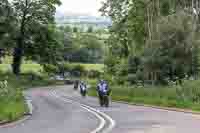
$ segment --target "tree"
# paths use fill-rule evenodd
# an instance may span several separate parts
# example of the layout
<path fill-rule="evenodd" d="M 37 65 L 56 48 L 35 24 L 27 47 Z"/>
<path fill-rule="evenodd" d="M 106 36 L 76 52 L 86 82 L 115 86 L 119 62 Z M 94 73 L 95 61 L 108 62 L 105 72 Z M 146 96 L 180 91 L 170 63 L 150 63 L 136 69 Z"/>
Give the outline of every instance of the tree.
<path fill-rule="evenodd" d="M 62 53 L 64 49 L 64 45 L 59 39 L 59 37 L 56 31 L 56 27 L 54 26 L 45 27 L 47 26 L 42 26 L 37 28 L 40 28 L 31 31 L 33 35 L 38 35 L 32 37 L 32 42 L 29 42 L 28 45 L 24 46 L 24 56 L 30 60 L 38 61 L 37 62 L 43 65 L 47 63 L 48 64 L 52 64 L 54 65 L 58 63 L 56 62 L 62 61 Z"/>
<path fill-rule="evenodd" d="M 1 2 L 0 0 L 0 47 L 2 48 L 6 48 L 4 47 L 8 48 L 8 46 L 9 46 L 13 43 L 11 38 L 14 33 L 14 26 L 16 25 L 14 16 L 14 12 L 12 8 L 10 3 L 6 0 L 2 0 Z"/>
<path fill-rule="evenodd" d="M 49 30 L 49 25 L 54 24 L 54 15 L 56 10 L 55 6 L 61 4 L 59 0 L 44 0 L 46 1 L 40 0 L 13 0 L 12 4 L 14 9 L 17 22 L 16 29 L 17 27 L 16 44 L 14 49 L 13 58 L 13 62 L 12 66 L 13 70 L 13 73 L 17 75 L 20 73 L 20 69 L 22 58 L 28 54 L 28 56 L 32 56 L 33 57 L 39 53 L 41 53 L 42 52 L 39 50 L 49 49 L 44 52 L 46 52 L 50 55 L 52 51 L 51 46 L 50 48 L 48 44 L 53 45 L 54 49 L 56 46 L 55 41 L 53 36 L 48 34 L 51 34 L 52 32 L 53 31 Z M 38 49 L 38 46 L 42 47 L 42 49 Z M 41 41 L 46 43 L 40 43 L 40 39 Z M 30 55 L 30 51 L 32 51 L 32 55 Z M 42 55 L 46 57 L 48 55 Z M 52 60 L 51 59 L 50 56 L 48 59 Z M 48 39 L 50 40 L 45 40 Z"/>
<path fill-rule="evenodd" d="M 89 33 L 93 33 L 93 27 L 91 26 L 89 26 L 87 32 Z"/>
<path fill-rule="evenodd" d="M 72 40 L 72 46 L 73 46 L 69 52 L 69 50 L 65 52 L 65 59 L 72 62 L 95 63 L 100 62 L 103 57 L 103 53 L 102 44 L 98 39 L 96 36 L 92 35 L 80 35 L 78 36 Z"/>
<path fill-rule="evenodd" d="M 194 76 L 194 73 L 198 73 L 199 59 L 198 60 L 199 50 L 198 44 L 199 36 L 199 26 L 200 22 L 199 15 L 200 8 L 199 1 L 191 0 L 106 0 L 104 4 L 100 10 L 104 15 L 111 17 L 113 24 L 110 29 L 110 36 L 107 42 L 109 46 L 110 53 L 109 56 L 117 58 L 122 60 L 120 63 L 123 63 L 123 60 L 128 60 L 132 57 L 138 57 L 141 61 L 138 66 L 134 60 L 129 63 L 130 68 L 129 70 L 134 73 L 139 67 L 143 71 L 144 77 L 148 80 L 156 81 L 160 79 L 168 78 L 171 80 L 177 79 L 175 77 L 182 79 L 187 75 Z M 107 62 L 107 67 L 111 66 L 114 68 L 112 62 Z M 114 64 L 116 66 L 118 64 Z"/>
<path fill-rule="evenodd" d="M 72 32 L 72 28 L 69 26 L 65 26 L 64 31 L 67 33 L 71 33 Z"/>
<path fill-rule="evenodd" d="M 105 15 L 107 15 L 112 18 L 113 24 L 110 30 L 111 35 L 110 39 L 116 38 L 113 40 L 115 40 L 113 44 L 111 44 L 111 47 L 117 43 L 119 47 L 119 49 L 121 49 L 120 57 L 125 58 L 123 57 L 128 57 L 132 52 L 136 52 L 134 53 L 137 54 L 139 50 L 139 48 L 142 48 L 145 42 L 144 37 L 145 39 L 145 29 L 144 31 L 145 25 L 145 15 L 144 11 L 145 11 L 144 1 L 142 0 L 107 0 L 104 4 L 100 11 Z"/>
<path fill-rule="evenodd" d="M 78 32 L 78 28 L 77 27 L 73 27 L 73 32 L 76 33 Z"/>

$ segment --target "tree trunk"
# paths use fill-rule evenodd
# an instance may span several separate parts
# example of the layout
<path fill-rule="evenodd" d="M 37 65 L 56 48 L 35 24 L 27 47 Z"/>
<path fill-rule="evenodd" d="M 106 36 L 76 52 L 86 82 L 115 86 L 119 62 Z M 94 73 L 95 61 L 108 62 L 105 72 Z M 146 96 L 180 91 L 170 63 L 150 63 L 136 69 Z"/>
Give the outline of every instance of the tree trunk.
<path fill-rule="evenodd" d="M 22 60 L 23 54 L 22 48 L 17 47 L 17 48 L 14 49 L 13 57 L 13 61 L 12 68 L 13 72 L 15 75 L 19 75 L 20 73 L 20 69 Z"/>

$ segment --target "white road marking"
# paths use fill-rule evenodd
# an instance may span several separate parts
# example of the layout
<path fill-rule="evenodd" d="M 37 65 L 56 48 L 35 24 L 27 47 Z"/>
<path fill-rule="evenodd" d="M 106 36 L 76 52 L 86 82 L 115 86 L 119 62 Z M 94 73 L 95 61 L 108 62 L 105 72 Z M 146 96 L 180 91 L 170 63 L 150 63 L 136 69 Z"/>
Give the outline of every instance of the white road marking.
<path fill-rule="evenodd" d="M 33 115 L 33 112 L 34 108 L 32 102 L 32 100 L 30 98 L 26 97 L 25 96 L 27 107 L 28 105 L 29 111 L 29 115 Z"/>
<path fill-rule="evenodd" d="M 104 127 L 106 123 L 105 119 L 103 118 L 106 118 L 111 123 L 108 128 L 104 131 L 103 132 L 103 133 L 107 133 L 111 131 L 115 126 L 115 122 L 111 117 L 104 113 L 96 109 L 84 104 L 79 103 L 69 99 L 63 98 L 54 92 L 55 93 L 53 93 L 56 98 L 58 98 L 63 101 L 73 103 L 78 105 L 82 108 L 93 114 L 100 120 L 100 124 L 96 129 L 89 133 L 99 133 Z"/>

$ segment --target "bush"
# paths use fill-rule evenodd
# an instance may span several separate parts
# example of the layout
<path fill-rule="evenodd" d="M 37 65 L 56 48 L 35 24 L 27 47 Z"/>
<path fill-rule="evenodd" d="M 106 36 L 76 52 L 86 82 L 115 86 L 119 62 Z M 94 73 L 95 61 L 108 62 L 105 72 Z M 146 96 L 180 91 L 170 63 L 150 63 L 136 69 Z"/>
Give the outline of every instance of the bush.
<path fill-rule="evenodd" d="M 128 82 L 130 82 L 132 84 L 136 84 L 137 80 L 136 74 L 128 74 L 128 79 L 127 77 Z"/>
<path fill-rule="evenodd" d="M 31 72 L 28 72 L 21 74 L 21 77 L 25 77 L 27 79 L 31 81 L 37 80 L 41 80 L 44 78 L 41 76 L 42 75 L 38 73 L 33 71 L 29 71 Z"/>
<path fill-rule="evenodd" d="M 104 79 L 105 80 L 110 84 L 115 84 L 116 83 L 114 77 L 108 74 L 104 73 L 100 76 L 100 79 Z"/>
<path fill-rule="evenodd" d="M 88 78 L 100 78 L 101 72 L 100 72 L 96 70 L 91 70 L 87 72 L 88 74 Z"/>
<path fill-rule="evenodd" d="M 200 81 L 196 80 L 198 81 L 186 81 L 183 83 L 181 91 L 183 96 L 185 97 L 185 99 L 194 103 L 200 103 L 200 90 L 199 85 L 200 87 Z"/>
<path fill-rule="evenodd" d="M 72 75 L 78 77 L 82 75 L 85 71 L 85 70 L 84 66 L 77 64 L 79 65 L 72 65 L 71 70 Z"/>
<path fill-rule="evenodd" d="M 65 72 L 69 72 L 72 71 L 72 66 L 70 64 L 66 63 L 63 65 L 63 68 Z"/>
<path fill-rule="evenodd" d="M 141 58 L 139 57 L 134 56 L 130 56 L 128 59 L 128 72 L 131 73 L 136 73 L 139 69 L 142 63 Z"/>
<path fill-rule="evenodd" d="M 57 74 L 59 74 L 63 76 L 64 78 L 65 76 L 66 71 L 67 72 L 71 72 L 72 70 L 72 66 L 70 64 L 66 63 L 62 64 L 58 64 L 57 67 L 58 69 Z"/>
<path fill-rule="evenodd" d="M 45 69 L 43 70 L 49 74 L 54 74 L 58 72 L 58 67 L 54 66 L 56 65 L 47 64 L 45 65 L 44 65 L 43 69 Z"/>

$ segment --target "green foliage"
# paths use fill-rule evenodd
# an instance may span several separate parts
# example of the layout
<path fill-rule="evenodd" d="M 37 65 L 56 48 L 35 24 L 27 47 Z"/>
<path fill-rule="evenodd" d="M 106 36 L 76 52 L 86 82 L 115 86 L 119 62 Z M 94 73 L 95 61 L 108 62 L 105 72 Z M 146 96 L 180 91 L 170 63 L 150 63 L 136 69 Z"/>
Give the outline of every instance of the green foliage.
<path fill-rule="evenodd" d="M 95 35 L 84 35 L 78 34 L 72 41 L 72 48 L 71 50 L 64 53 L 65 60 L 70 62 L 93 63 L 97 63 L 101 62 L 101 61 L 103 57 L 103 53 L 102 44 Z"/>
<path fill-rule="evenodd" d="M 144 45 L 145 41 L 144 42 L 145 34 L 145 8 L 144 1 L 142 0 L 136 0 L 132 1 L 126 0 L 111 0 L 109 1 L 107 0 L 101 10 L 104 14 L 108 15 L 112 18 L 113 24 L 110 30 L 111 35 L 109 39 L 110 41 L 109 45 L 112 47 L 114 51 L 110 51 L 114 54 L 116 50 L 116 44 L 119 51 L 119 52 L 116 53 L 116 56 L 124 57 L 128 57 L 132 52 L 138 52 L 140 48 Z"/>
<path fill-rule="evenodd" d="M 93 33 L 93 27 L 92 26 L 88 27 L 87 33 L 88 32 L 89 33 Z"/>
<path fill-rule="evenodd" d="M 197 47 L 198 43 L 194 38 L 193 40 L 194 36 L 198 37 L 198 32 L 200 31 L 193 31 L 192 18 L 191 16 L 184 12 L 179 12 L 179 13 L 166 17 L 168 18 L 163 18 L 159 23 L 160 31 L 160 35 L 156 36 L 158 41 L 154 41 L 150 42 L 154 47 L 150 48 L 145 51 L 145 69 L 147 69 L 154 72 L 159 72 L 158 76 L 161 80 L 165 80 L 162 78 L 170 78 L 168 79 L 173 80 L 177 77 L 182 80 L 186 75 L 191 76 L 195 76 L 190 72 L 196 70 L 196 73 L 198 73 L 198 69 L 199 63 L 198 58 L 199 48 Z M 148 50 L 152 52 L 150 52 L 146 51 Z"/>
<path fill-rule="evenodd" d="M 24 100 L 23 96 L 22 91 L 21 89 L 12 88 L 12 86 L 10 86 L 10 82 L 9 82 L 6 80 L 0 82 L 0 107 L 1 105 L 0 112 L 0 121 L 3 120 L 7 120 L 9 121 L 14 120 L 19 117 L 23 115 L 26 110 L 25 103 L 24 105 Z"/>
<path fill-rule="evenodd" d="M 1 7 L 0 5 L 0 45 L 1 49 L 4 48 L 10 48 L 10 47 L 13 43 L 13 34 L 15 34 L 15 30 L 14 28 L 16 25 L 15 21 L 14 12 L 12 8 L 10 3 L 6 0 L 1 0 L 0 3 Z"/>
<path fill-rule="evenodd" d="M 100 78 L 100 77 L 102 73 L 99 71 L 95 70 L 91 70 L 89 71 L 88 72 L 88 78 L 94 79 L 98 78 L 96 79 Z"/>
<path fill-rule="evenodd" d="M 70 26 L 66 26 L 64 29 L 65 32 L 67 33 L 71 33 L 72 32 L 72 28 Z"/>
<path fill-rule="evenodd" d="M 162 4 L 161 7 L 161 12 L 163 16 L 166 16 L 170 14 L 170 1 L 166 0 L 165 0 L 160 4 Z"/>
<path fill-rule="evenodd" d="M 199 23 L 198 14 L 194 13 L 193 9 L 199 7 L 198 4 L 188 0 L 181 1 L 177 0 L 161 0 L 163 1 L 155 0 L 150 1 L 140 0 L 106 0 L 100 11 L 105 15 L 111 17 L 113 24 L 110 29 L 110 35 L 108 40 L 106 41 L 109 46 L 109 53 L 106 58 L 105 61 L 108 73 L 116 76 L 115 78 L 122 82 L 120 78 L 124 76 L 120 73 L 124 73 L 121 66 L 127 66 L 127 62 L 123 61 L 128 59 L 128 71 L 127 76 L 129 72 L 133 76 L 126 78 L 131 82 L 135 80 L 145 81 L 151 81 L 152 84 L 157 83 L 163 84 L 167 81 L 181 80 L 186 77 L 191 77 L 198 78 L 199 68 Z"/>
<path fill-rule="evenodd" d="M 44 74 L 40 74 L 32 72 L 28 72 L 24 73 L 19 76 L 16 76 L 11 73 L 5 72 L 4 73 L 0 73 L 0 81 L 4 81 L 0 83 L 0 121 L 12 121 L 18 119 L 24 115 L 28 110 L 28 109 L 24 101 L 24 96 L 23 98 L 22 92 L 25 88 L 26 89 L 39 86 L 39 87 L 44 86 L 46 86 L 59 84 L 61 84 L 53 80 L 50 80 L 48 76 L 43 73 Z M 6 79 L 7 81 L 7 86 L 5 83 Z"/>
<path fill-rule="evenodd" d="M 50 70 L 50 72 L 52 71 L 52 73 L 62 74 L 64 77 L 64 75 L 66 72 L 70 73 L 71 76 L 80 77 L 86 72 L 86 70 L 84 66 L 80 64 L 74 64 L 66 63 L 62 63 L 64 64 L 59 64 L 56 66 L 54 66 L 50 65 L 52 70 Z"/>
<path fill-rule="evenodd" d="M 129 56 L 128 61 L 128 72 L 131 73 L 135 73 L 139 70 L 141 69 L 142 63 L 141 58 L 136 56 Z"/>
<path fill-rule="evenodd" d="M 20 67 L 24 56 L 25 57 L 37 61 L 42 64 L 45 63 L 54 63 L 59 60 L 60 60 L 60 56 L 59 52 L 63 47 L 56 39 L 55 29 L 54 16 L 56 9 L 56 5 L 61 4 L 59 0 L 49 0 L 45 1 L 41 0 L 34 1 L 26 0 L 18 0 L 8 1 L 4 0 L 0 2 L 2 6 L 0 8 L 1 12 L 0 23 L 1 23 L 0 28 L 1 33 L 0 38 L 3 37 L 0 43 L 1 47 L 9 49 L 9 51 L 13 51 L 13 62 L 12 64 L 13 72 L 18 75 L 20 72 Z"/>
<path fill-rule="evenodd" d="M 48 73 L 49 74 L 56 74 L 58 72 L 58 68 L 56 66 L 49 64 L 45 64 L 43 67 L 44 71 Z"/>
<path fill-rule="evenodd" d="M 73 27 L 73 32 L 75 33 L 79 32 L 77 27 Z"/>
<path fill-rule="evenodd" d="M 115 74 L 117 72 L 117 68 L 114 66 L 119 63 L 120 59 L 119 61 L 119 58 L 117 58 L 111 55 L 110 55 L 106 57 L 104 61 L 105 66 L 106 64 L 106 69 L 107 73 L 111 74 Z"/>
<path fill-rule="evenodd" d="M 63 68 L 65 72 L 68 72 L 72 70 L 72 65 L 71 65 L 68 63 L 64 63 Z"/>
<path fill-rule="evenodd" d="M 177 87 L 176 85 L 170 86 L 139 86 L 119 85 L 115 85 L 111 84 L 112 94 L 112 98 L 113 100 L 124 101 L 131 103 L 145 104 L 152 105 L 167 107 L 174 107 L 179 108 L 190 109 L 200 111 L 199 108 L 200 99 L 199 98 L 199 93 L 200 89 L 198 87 L 200 82 L 198 81 L 186 81 L 183 86 L 178 85 Z M 96 86 L 97 82 L 92 81 L 88 83 L 90 83 L 92 87 L 93 88 L 89 90 L 89 94 L 93 96 L 96 96 Z"/>
<path fill-rule="evenodd" d="M 79 64 L 75 65 L 72 65 L 71 71 L 73 72 L 77 72 L 81 74 L 81 72 L 82 74 L 85 70 L 84 66 L 83 66 Z"/>

